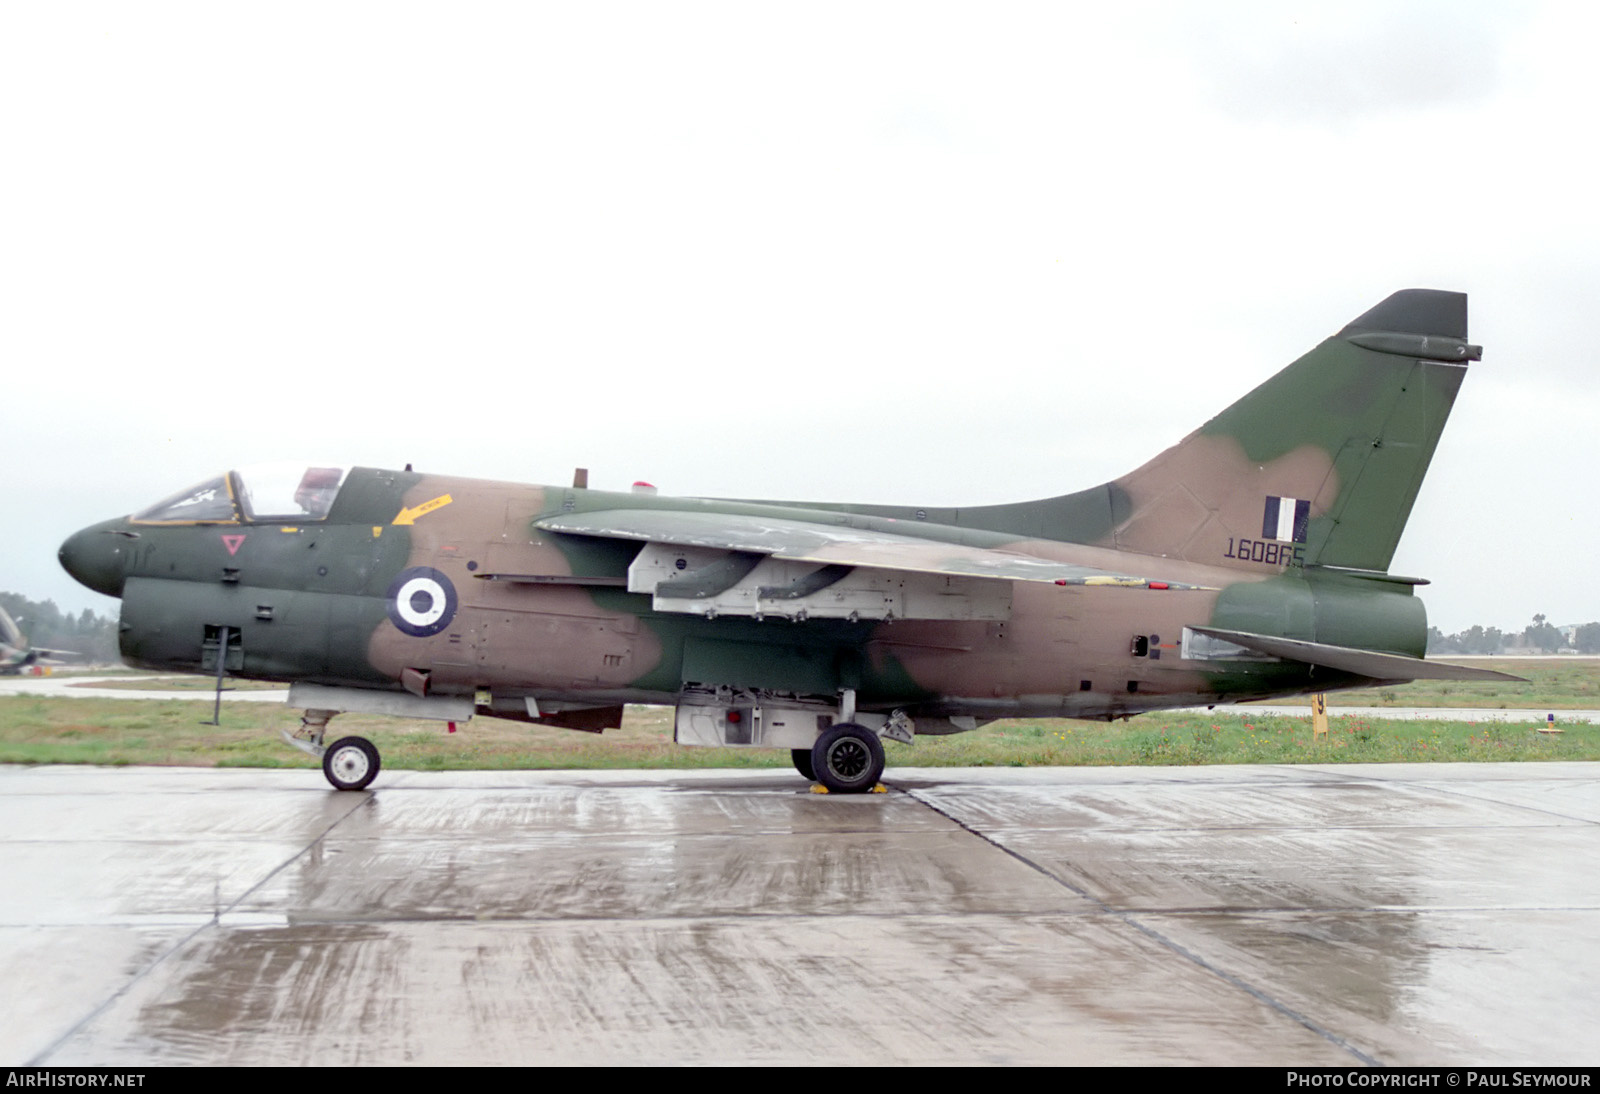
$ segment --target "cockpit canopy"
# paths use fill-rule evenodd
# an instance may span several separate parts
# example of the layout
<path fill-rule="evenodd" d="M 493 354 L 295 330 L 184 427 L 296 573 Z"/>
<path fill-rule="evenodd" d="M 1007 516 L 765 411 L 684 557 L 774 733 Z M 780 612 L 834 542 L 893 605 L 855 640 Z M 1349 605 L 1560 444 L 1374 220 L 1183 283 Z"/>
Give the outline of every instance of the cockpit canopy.
<path fill-rule="evenodd" d="M 158 524 L 289 522 L 302 523 L 325 519 L 349 470 L 345 468 L 295 463 L 273 463 L 255 465 L 232 471 L 187 489 L 133 515 L 132 522 Z"/>

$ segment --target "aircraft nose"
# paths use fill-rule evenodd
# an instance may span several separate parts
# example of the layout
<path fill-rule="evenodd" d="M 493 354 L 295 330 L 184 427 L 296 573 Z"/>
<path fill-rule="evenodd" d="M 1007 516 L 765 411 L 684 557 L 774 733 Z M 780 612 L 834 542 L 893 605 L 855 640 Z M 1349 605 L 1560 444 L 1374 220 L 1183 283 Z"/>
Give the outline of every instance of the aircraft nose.
<path fill-rule="evenodd" d="M 107 595 L 121 597 L 128 553 L 139 534 L 131 529 L 125 519 L 119 518 L 91 526 L 76 533 L 65 541 L 58 552 L 58 559 L 69 574 L 86 587 Z"/>

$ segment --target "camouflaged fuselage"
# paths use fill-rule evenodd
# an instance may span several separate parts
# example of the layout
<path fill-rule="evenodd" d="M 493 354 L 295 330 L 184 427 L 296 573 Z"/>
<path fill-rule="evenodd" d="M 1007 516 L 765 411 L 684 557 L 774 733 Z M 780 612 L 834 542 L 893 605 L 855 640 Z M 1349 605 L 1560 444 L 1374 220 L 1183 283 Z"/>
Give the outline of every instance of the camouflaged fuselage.
<path fill-rule="evenodd" d="M 687 689 L 727 688 L 825 701 L 850 689 L 861 710 L 905 710 L 934 732 L 1010 714 L 1110 717 L 1149 709 L 1327 690 L 1406 675 L 1423 652 L 1427 621 L 1412 580 L 1385 572 L 1466 369 L 1465 300 L 1455 294 L 1410 291 L 1390 298 L 1144 466 L 1110 483 L 1052 499 L 963 509 L 681 498 L 492 482 L 356 468 L 318 519 L 249 519 L 240 503 L 219 520 L 110 521 L 69 539 L 61 558 L 84 583 L 123 597 L 123 656 L 144 668 L 211 670 L 226 633 L 225 664 L 235 676 L 476 699 L 480 711 L 511 712 L 527 697 L 550 709 L 677 702 Z M 810 560 L 815 584 L 852 571 L 914 576 L 958 606 L 894 617 L 715 610 L 630 589 L 630 568 L 647 548 L 666 573 L 711 574 L 708 550 L 731 572 L 766 557 Z M 1009 588 L 999 607 L 971 593 L 973 577 Z M 1065 578 L 1038 578 L 1027 560 L 1048 560 Z M 1282 652 L 1285 641 L 1311 651 L 1303 661 Z"/>
<path fill-rule="evenodd" d="M 425 674 L 429 694 L 519 696 L 600 703 L 671 703 L 687 683 L 823 696 L 854 686 L 863 709 L 905 708 L 917 713 L 995 717 L 1018 713 L 1086 717 L 1336 685 L 1325 673 L 1258 662 L 1218 668 L 1183 661 L 1179 644 L 1185 625 L 1208 624 L 1314 638 L 1342 618 L 1347 637 L 1372 647 L 1419 654 L 1426 622 L 1410 591 L 1332 574 L 1315 580 L 1280 567 L 1162 560 L 1162 576 L 1206 588 L 1186 591 L 1017 583 L 1010 618 L 1002 621 L 713 619 L 653 610 L 650 596 L 621 588 L 638 543 L 538 532 L 533 521 L 555 513 L 617 507 L 703 508 L 821 521 L 896 522 L 817 509 L 660 498 L 356 468 L 326 522 L 135 527 L 139 539 L 126 541 L 122 651 L 128 663 L 157 670 L 211 671 L 205 644 L 224 625 L 237 636 L 229 670 L 236 677 L 399 689 L 406 669 Z M 922 521 L 918 534 L 1110 569 L 1128 563 L 1114 548 L 1039 540 Z M 427 570 L 450 592 L 434 633 L 407 633 L 396 613 L 397 582 Z M 1149 653 L 1132 656 L 1134 637 L 1147 636 Z M 431 506 L 408 524 L 395 518 Z"/>

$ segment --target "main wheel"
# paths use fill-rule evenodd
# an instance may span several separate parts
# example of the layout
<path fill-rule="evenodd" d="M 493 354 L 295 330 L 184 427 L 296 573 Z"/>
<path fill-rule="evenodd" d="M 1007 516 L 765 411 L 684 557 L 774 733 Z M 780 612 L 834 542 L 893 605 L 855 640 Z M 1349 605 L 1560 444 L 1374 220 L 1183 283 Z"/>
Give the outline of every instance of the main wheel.
<path fill-rule="evenodd" d="M 380 769 L 380 757 L 377 748 L 367 739 L 357 736 L 352 736 L 340 739 L 327 748 L 323 756 L 323 768 L 325 776 L 335 789 L 343 791 L 355 791 L 364 789 L 376 778 Z"/>
<path fill-rule="evenodd" d="M 793 764 L 798 773 L 808 780 L 815 781 L 816 776 L 812 758 L 812 751 L 808 749 L 791 749 L 791 756 Z"/>
<path fill-rule="evenodd" d="M 884 768 L 885 760 L 882 744 L 877 735 L 859 725 L 840 722 L 823 733 L 812 747 L 810 760 L 816 779 L 833 793 L 864 793 L 876 786 Z"/>

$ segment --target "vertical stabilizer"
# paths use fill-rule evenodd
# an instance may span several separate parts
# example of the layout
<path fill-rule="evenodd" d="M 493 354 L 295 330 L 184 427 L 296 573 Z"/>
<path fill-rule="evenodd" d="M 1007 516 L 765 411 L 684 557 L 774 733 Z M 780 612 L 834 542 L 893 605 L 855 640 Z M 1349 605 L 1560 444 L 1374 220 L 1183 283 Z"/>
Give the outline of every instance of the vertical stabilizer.
<path fill-rule="evenodd" d="M 1479 348 L 1467 344 L 1466 295 L 1432 290 L 1406 290 L 1391 296 L 1147 464 L 1108 485 L 1118 517 L 1112 538 L 1117 548 L 1271 570 L 1290 565 L 1324 565 L 1383 571 L 1388 568 L 1469 362 L 1480 358 Z"/>

